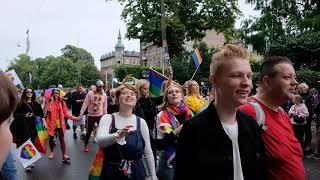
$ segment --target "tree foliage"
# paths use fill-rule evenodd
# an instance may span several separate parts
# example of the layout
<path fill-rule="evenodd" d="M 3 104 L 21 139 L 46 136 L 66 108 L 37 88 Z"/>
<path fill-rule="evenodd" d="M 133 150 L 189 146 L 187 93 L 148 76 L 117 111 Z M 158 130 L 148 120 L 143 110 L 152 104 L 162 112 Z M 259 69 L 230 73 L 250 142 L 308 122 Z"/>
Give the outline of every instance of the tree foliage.
<path fill-rule="evenodd" d="M 87 51 L 84 49 L 80 48 L 70 45 L 66 45 L 65 47 L 61 49 L 62 55 L 63 56 L 70 59 L 75 63 L 75 62 L 82 61 L 88 63 L 94 63 L 94 59 L 92 55 Z"/>
<path fill-rule="evenodd" d="M 266 53 L 267 56 L 278 55 L 287 56 L 294 64 L 296 69 L 303 68 L 308 68 L 312 70 L 319 71 L 320 69 L 320 31 L 318 32 L 309 32 L 299 35 L 295 37 L 288 36 L 280 37 L 279 40 L 271 44 L 270 47 Z"/>
<path fill-rule="evenodd" d="M 29 73 L 30 73 L 34 76 L 36 73 L 37 75 L 37 70 L 36 66 L 29 56 L 25 54 L 21 54 L 11 62 L 8 68 L 8 70 L 15 69 L 16 72 L 22 82 L 23 82 L 24 86 L 29 86 L 31 85 L 29 81 Z"/>
<path fill-rule="evenodd" d="M 308 87 L 313 87 L 320 88 L 320 85 L 318 81 L 320 81 L 320 72 L 316 71 L 314 71 L 307 69 L 301 69 L 296 71 L 297 77 L 297 79 L 299 83 L 304 82 L 308 84 L 310 86 Z"/>
<path fill-rule="evenodd" d="M 43 58 L 37 58 L 33 60 L 28 56 L 26 54 L 22 54 L 15 58 L 9 66 L 7 70 L 15 69 L 22 82 L 25 86 L 32 86 L 35 88 L 46 88 L 50 85 L 54 85 L 61 84 L 65 87 L 75 87 L 79 83 L 81 83 L 88 87 L 93 84 L 96 80 L 101 78 L 100 72 L 94 64 L 93 59 L 88 58 L 93 56 L 85 50 L 75 51 L 81 55 L 75 53 L 71 56 L 67 55 L 69 53 L 63 53 L 64 55 L 56 57 L 52 56 L 48 56 Z M 75 59 L 75 57 L 81 57 L 84 51 L 88 59 Z M 29 82 L 29 72 L 32 73 L 33 79 L 31 85 Z M 81 48 L 74 47 L 72 49 L 79 49 Z M 64 49 L 69 48 L 68 44 Z"/>
<path fill-rule="evenodd" d="M 318 32 L 320 29 L 320 1 L 316 0 L 289 0 L 291 1 L 283 0 L 247 0 L 248 3 L 255 5 L 255 9 L 261 11 L 261 15 L 257 18 L 252 18 L 245 20 L 242 24 L 241 33 L 240 37 L 248 44 L 252 44 L 255 50 L 256 50 L 260 53 L 265 54 L 271 46 L 271 44 L 278 41 L 280 37 L 296 37 L 308 32 Z"/>
<path fill-rule="evenodd" d="M 132 76 L 138 79 L 141 79 L 146 78 L 147 73 L 149 69 L 148 67 L 142 66 L 137 66 L 123 65 L 119 65 L 114 68 L 115 77 L 117 77 L 120 82 L 128 75 L 132 74 Z M 153 69 L 161 73 L 161 68 L 159 67 L 153 67 Z"/>
<path fill-rule="evenodd" d="M 221 0 L 217 1 L 207 0 L 202 1 L 196 0 L 163 0 L 164 4 L 164 22 L 166 29 L 167 39 L 170 56 L 175 57 L 182 55 L 184 49 L 183 46 L 185 40 L 201 40 L 205 35 L 205 31 L 208 30 L 214 29 L 218 32 L 223 32 L 227 37 L 231 36 L 236 18 L 240 12 L 237 6 L 237 0 Z M 122 17 L 125 21 L 127 26 L 127 37 L 130 38 L 140 39 L 141 42 L 153 42 L 160 47 L 162 42 L 161 39 L 161 0 L 119 0 L 122 5 L 124 5 L 124 9 L 122 13 Z"/>

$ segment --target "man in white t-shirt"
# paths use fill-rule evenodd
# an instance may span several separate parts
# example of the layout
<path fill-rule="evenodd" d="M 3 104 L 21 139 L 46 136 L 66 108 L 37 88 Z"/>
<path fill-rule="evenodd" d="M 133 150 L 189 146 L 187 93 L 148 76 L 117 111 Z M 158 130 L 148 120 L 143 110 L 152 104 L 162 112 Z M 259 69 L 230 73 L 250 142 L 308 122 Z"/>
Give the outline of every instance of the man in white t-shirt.
<path fill-rule="evenodd" d="M 195 179 L 251 180 L 264 179 L 265 175 L 264 160 L 264 149 L 260 135 L 260 129 L 257 123 L 254 119 L 238 110 L 238 107 L 246 102 L 252 88 L 252 73 L 249 61 L 249 54 L 246 49 L 233 45 L 226 45 L 222 50 L 214 55 L 212 61 L 210 68 L 210 81 L 215 89 L 215 100 L 204 110 L 185 123 L 178 138 L 176 155 L 175 180 Z"/>

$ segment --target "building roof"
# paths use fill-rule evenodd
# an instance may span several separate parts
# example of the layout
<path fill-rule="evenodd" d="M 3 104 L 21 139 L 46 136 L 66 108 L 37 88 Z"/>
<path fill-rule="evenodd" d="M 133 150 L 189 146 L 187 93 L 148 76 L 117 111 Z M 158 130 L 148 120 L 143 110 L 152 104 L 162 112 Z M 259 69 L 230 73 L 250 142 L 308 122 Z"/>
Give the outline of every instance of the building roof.
<path fill-rule="evenodd" d="M 115 50 L 118 51 L 124 51 L 124 46 L 122 42 L 122 39 L 120 30 L 119 29 L 118 40 L 118 41 L 116 45 L 115 46 Z"/>

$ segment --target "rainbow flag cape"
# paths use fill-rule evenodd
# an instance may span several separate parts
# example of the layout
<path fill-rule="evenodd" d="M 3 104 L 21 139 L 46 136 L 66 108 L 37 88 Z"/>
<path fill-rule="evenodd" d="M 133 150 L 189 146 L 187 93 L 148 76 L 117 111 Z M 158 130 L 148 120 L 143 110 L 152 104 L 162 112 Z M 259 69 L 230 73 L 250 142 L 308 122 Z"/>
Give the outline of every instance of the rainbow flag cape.
<path fill-rule="evenodd" d="M 202 62 L 202 58 L 200 52 L 198 48 L 197 47 L 192 55 L 196 68 L 198 68 Z"/>
<path fill-rule="evenodd" d="M 46 153 L 46 147 L 48 138 L 48 134 L 46 129 L 43 127 L 43 123 L 41 117 L 37 116 L 35 119 L 36 130 L 37 130 L 38 135 L 35 141 L 35 144 L 34 144 L 38 151 L 42 153 Z"/>
<path fill-rule="evenodd" d="M 89 171 L 89 175 L 88 180 L 100 180 L 101 173 L 103 164 L 104 156 L 104 152 L 102 148 L 99 148 L 96 153 L 96 156 L 94 161 L 91 166 Z"/>
<path fill-rule="evenodd" d="M 149 75 L 147 79 L 150 83 L 150 96 L 157 97 L 161 95 L 161 88 L 163 81 L 167 80 L 168 78 L 164 76 L 156 71 L 150 68 L 149 73 Z"/>
<path fill-rule="evenodd" d="M 161 133 L 165 133 L 170 134 L 175 129 L 180 126 L 179 122 L 177 121 L 175 117 L 165 110 L 166 111 L 163 111 L 160 117 L 158 128 Z M 176 153 L 176 149 L 174 145 L 169 145 L 166 149 L 166 163 L 168 168 L 172 168 Z"/>

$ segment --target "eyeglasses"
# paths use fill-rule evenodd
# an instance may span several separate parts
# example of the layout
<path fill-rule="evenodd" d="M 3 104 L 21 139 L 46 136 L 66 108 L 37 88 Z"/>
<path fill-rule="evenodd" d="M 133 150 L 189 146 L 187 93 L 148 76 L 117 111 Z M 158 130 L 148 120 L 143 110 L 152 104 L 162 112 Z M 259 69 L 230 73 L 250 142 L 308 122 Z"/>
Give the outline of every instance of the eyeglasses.
<path fill-rule="evenodd" d="M 32 94 L 34 92 L 32 91 L 26 91 L 26 93 L 28 93 Z"/>

